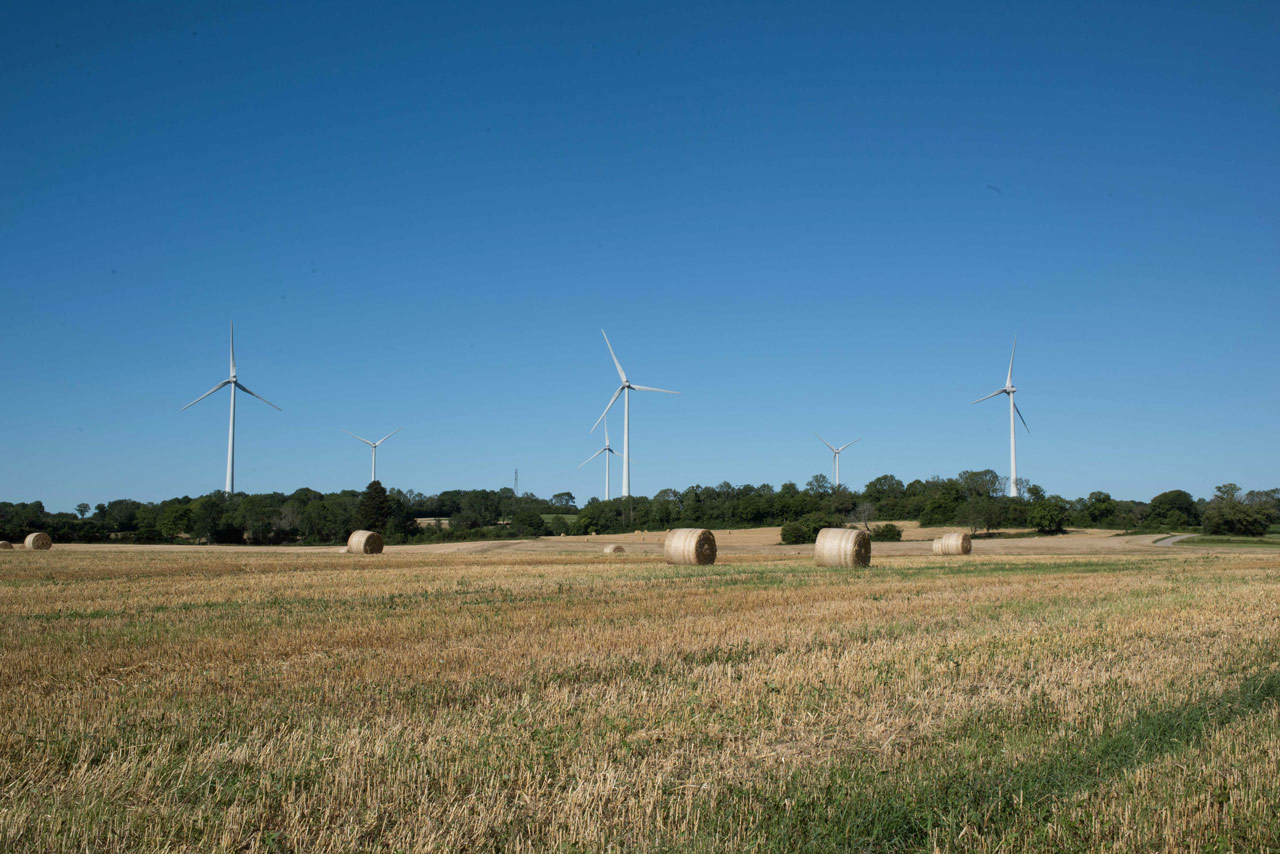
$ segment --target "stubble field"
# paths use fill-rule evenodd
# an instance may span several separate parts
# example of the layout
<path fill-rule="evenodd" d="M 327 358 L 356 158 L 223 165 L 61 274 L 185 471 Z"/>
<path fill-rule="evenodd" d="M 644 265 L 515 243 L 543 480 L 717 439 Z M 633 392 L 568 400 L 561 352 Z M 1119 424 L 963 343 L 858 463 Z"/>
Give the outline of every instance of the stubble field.
<path fill-rule="evenodd" d="M 55 549 L 0 558 L 0 851 L 211 851 L 645 850 L 1280 851 L 1280 560 L 1267 554 L 1159 553 L 1097 555 L 877 556 L 872 570 L 823 570 L 792 554 L 730 555 L 713 567 L 669 567 L 654 556 L 551 553 L 440 554 L 405 549 L 367 558 L 308 549 Z"/>

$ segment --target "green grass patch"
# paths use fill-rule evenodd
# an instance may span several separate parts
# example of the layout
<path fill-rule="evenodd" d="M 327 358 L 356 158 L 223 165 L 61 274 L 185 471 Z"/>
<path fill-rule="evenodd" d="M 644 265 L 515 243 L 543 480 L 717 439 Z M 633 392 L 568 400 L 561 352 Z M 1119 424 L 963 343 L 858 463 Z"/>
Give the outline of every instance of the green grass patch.
<path fill-rule="evenodd" d="M 1219 535 L 1197 535 L 1187 539 L 1178 541 L 1172 544 L 1176 546 L 1184 545 L 1197 546 L 1235 546 L 1269 548 L 1280 548 L 1280 535 L 1269 535 L 1262 537 L 1250 537 Z"/>

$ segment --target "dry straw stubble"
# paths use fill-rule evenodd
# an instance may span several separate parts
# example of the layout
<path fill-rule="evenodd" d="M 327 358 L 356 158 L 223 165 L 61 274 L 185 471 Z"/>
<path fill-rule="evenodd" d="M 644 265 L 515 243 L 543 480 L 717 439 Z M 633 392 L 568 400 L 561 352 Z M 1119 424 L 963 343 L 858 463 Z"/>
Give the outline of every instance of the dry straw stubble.
<path fill-rule="evenodd" d="M 669 563 L 679 565 L 709 565 L 715 563 L 717 552 L 716 539 L 710 530 L 688 528 L 684 529 L 675 529 L 668 532 L 663 543 L 663 558 Z"/>
<path fill-rule="evenodd" d="M 935 557 L 880 555 L 885 574 L 814 570 L 806 561 L 730 557 L 712 568 L 671 570 L 580 555 L 442 555 L 398 549 L 379 558 L 377 572 L 323 550 L 67 548 L 56 563 L 15 553 L 0 593 L 0 710 L 9 740 L 0 760 L 0 851 L 369 851 L 618 850 L 785 851 L 797 828 L 856 849 L 930 850 L 1034 852 L 1046 850 L 1193 851 L 1216 839 L 1224 850 L 1275 850 L 1274 807 L 1280 800 L 1280 686 L 1242 694 L 1276 666 L 1269 638 L 1280 601 L 1272 557 L 1202 558 L 1171 552 L 1142 558 L 987 556 L 968 573 L 941 573 Z"/>
<path fill-rule="evenodd" d="M 816 539 L 814 550 L 815 563 L 819 566 L 839 567 L 846 568 L 869 566 L 871 553 L 870 537 L 866 532 L 844 528 L 825 528 L 820 530 Z"/>

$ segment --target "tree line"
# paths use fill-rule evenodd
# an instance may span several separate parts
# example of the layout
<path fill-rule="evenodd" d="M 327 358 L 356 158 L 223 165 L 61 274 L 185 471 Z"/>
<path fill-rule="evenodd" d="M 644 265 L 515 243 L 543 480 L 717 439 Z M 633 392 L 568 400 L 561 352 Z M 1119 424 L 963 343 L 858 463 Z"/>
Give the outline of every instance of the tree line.
<path fill-rule="evenodd" d="M 0 502 L 0 539 L 16 541 L 35 530 L 47 531 L 58 542 L 329 544 L 341 542 L 355 529 L 378 530 L 390 544 L 566 534 L 613 533 L 681 527 L 739 528 L 784 525 L 801 541 L 821 527 L 851 523 L 864 525 L 883 520 L 916 520 L 923 526 L 966 526 L 975 533 L 990 533 L 1007 528 L 1034 528 L 1046 534 L 1084 527 L 1144 532 L 1199 529 L 1208 534 L 1261 536 L 1280 521 L 1280 489 L 1245 491 L 1231 482 L 1217 487 L 1213 497 L 1196 499 L 1184 490 L 1168 490 L 1144 502 L 1116 499 L 1102 490 L 1068 500 L 1020 478 L 1018 499 L 1007 497 L 1007 479 L 988 469 L 904 483 L 894 475 L 881 475 L 856 492 L 818 473 L 805 484 L 691 486 L 683 490 L 664 489 L 652 496 L 589 501 L 579 509 L 572 493 L 562 492 L 545 499 L 528 492 L 517 496 L 511 488 L 445 491 L 434 495 L 385 488 L 375 480 L 366 489 L 324 493 L 304 487 L 292 493 L 226 494 L 220 491 L 150 503 L 121 498 L 94 506 L 79 504 L 75 513 L 48 513 L 41 502 L 20 503 Z"/>

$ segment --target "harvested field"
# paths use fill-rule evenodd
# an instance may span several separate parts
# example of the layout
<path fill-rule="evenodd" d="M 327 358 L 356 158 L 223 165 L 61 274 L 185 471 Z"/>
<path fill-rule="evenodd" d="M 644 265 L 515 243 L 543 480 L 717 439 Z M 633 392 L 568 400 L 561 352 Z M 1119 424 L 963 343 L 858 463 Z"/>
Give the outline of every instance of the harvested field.
<path fill-rule="evenodd" d="M 540 542 L 491 554 L 440 554 L 418 546 L 358 559 L 325 549 L 72 548 L 6 553 L 0 597 L 0 705 L 6 725 L 0 764 L 0 850 L 63 851 L 797 850 L 1120 851 L 1266 850 L 1280 843 L 1280 562 L 1261 550 L 1223 554 L 1131 544 L 1136 553 L 1021 555 L 975 553 L 964 561 L 874 551 L 872 570 L 822 569 L 788 554 L 726 555 L 714 566 L 665 566 L 656 554 L 602 555 L 607 538 L 592 537 L 593 554 L 546 554 Z"/>

